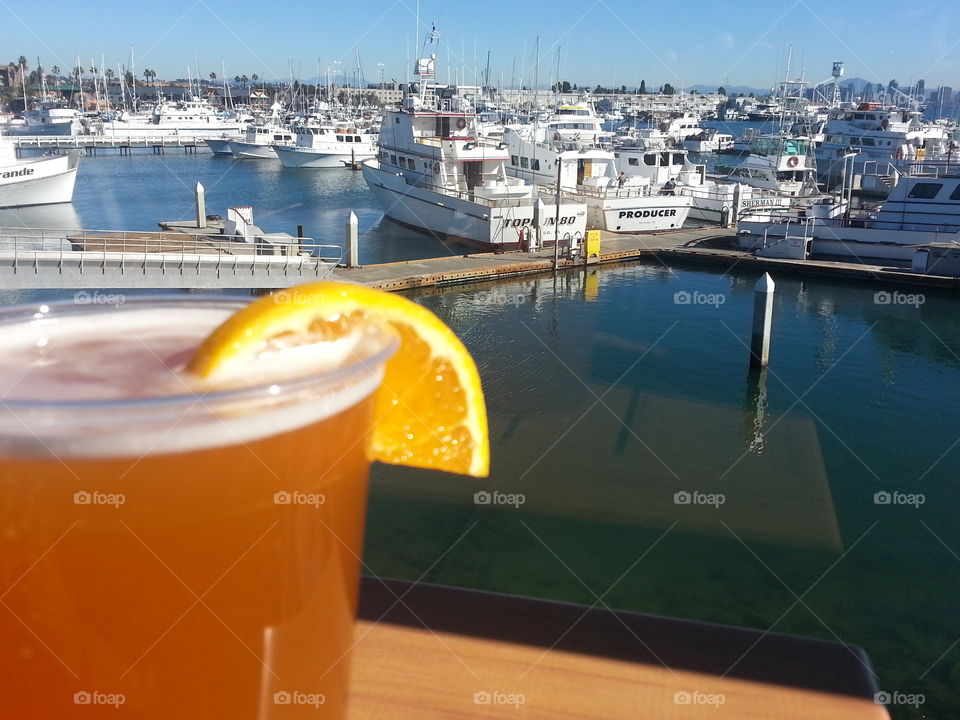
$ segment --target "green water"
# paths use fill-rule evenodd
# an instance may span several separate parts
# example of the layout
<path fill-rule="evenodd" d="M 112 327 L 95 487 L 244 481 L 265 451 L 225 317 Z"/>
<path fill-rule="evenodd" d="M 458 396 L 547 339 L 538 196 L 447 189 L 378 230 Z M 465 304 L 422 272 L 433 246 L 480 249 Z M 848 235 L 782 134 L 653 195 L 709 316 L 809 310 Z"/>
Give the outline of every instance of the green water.
<path fill-rule="evenodd" d="M 778 278 L 771 363 L 765 378 L 749 377 L 746 358 L 756 274 L 726 274 L 637 265 L 562 276 L 449 290 L 419 299 L 453 326 L 477 358 L 487 395 L 492 437 L 492 476 L 484 481 L 376 466 L 365 559 L 370 573 L 751 627 L 862 645 L 873 659 L 881 690 L 926 695 L 922 707 L 891 707 L 894 718 L 954 717 L 960 709 L 960 626 L 955 609 L 960 590 L 957 465 L 960 449 L 960 306 L 952 295 L 926 295 L 921 306 L 875 303 L 876 288 Z M 473 494 L 483 490 L 524 497 L 522 504 L 475 504 Z M 674 494 L 684 490 L 714 504 L 676 504 Z M 888 505 L 874 502 L 880 491 L 903 493 Z M 681 291 L 703 303 L 675 303 Z"/>

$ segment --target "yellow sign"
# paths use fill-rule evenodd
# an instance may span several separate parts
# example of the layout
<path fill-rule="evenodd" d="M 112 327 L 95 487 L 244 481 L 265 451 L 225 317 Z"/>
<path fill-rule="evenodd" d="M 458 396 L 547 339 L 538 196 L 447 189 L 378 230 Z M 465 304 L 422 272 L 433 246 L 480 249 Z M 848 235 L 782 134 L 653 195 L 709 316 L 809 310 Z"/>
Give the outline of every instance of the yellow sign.
<path fill-rule="evenodd" d="M 587 258 L 595 257 L 599 258 L 600 252 L 601 232 L 598 230 L 588 230 L 586 234 L 586 250 Z"/>

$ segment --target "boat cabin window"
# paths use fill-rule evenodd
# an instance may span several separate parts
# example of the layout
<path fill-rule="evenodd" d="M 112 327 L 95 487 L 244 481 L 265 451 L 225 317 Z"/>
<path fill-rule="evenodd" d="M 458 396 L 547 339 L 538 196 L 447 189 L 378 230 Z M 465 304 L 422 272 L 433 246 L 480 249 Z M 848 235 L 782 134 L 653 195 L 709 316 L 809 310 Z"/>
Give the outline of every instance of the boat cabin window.
<path fill-rule="evenodd" d="M 661 155 L 661 165 L 667 167 L 670 165 L 670 152 L 662 152 Z"/>
<path fill-rule="evenodd" d="M 381 151 L 380 155 L 381 161 L 385 162 L 387 161 L 389 157 L 389 153 L 385 151 Z"/>
<path fill-rule="evenodd" d="M 954 189 L 954 190 L 949 199 L 956 201 L 960 201 L 960 184 Z"/>
<path fill-rule="evenodd" d="M 339 142 L 343 142 L 343 136 L 341 135 L 337 135 L 335 139 Z"/>
<path fill-rule="evenodd" d="M 657 154 L 654 153 L 644 154 L 644 164 L 648 166 L 657 166 Z"/>
<path fill-rule="evenodd" d="M 511 158 L 511 165 L 515 166 L 515 167 L 519 165 L 518 156 L 512 155 Z"/>
<path fill-rule="evenodd" d="M 532 169 L 536 171 L 540 171 L 540 163 L 539 159 L 533 159 L 532 162 Z"/>
<path fill-rule="evenodd" d="M 639 166 L 639 162 L 638 158 L 634 157 L 630 157 L 629 159 L 628 157 L 628 165 L 633 166 Z"/>
<path fill-rule="evenodd" d="M 684 161 L 684 156 L 681 154 L 674 154 L 672 157 L 672 164 L 677 165 L 682 165 Z"/>
<path fill-rule="evenodd" d="M 395 154 L 391 154 L 390 157 L 390 161 L 392 165 L 396 165 L 397 163 L 397 157 Z"/>
<path fill-rule="evenodd" d="M 528 158 L 524 157 L 520 158 L 521 167 L 525 169 L 529 169 L 529 162 Z"/>
<path fill-rule="evenodd" d="M 936 197 L 943 187 L 943 183 L 931 183 L 917 183 L 911 190 L 908 195 L 909 198 L 924 199 L 932 199 Z"/>

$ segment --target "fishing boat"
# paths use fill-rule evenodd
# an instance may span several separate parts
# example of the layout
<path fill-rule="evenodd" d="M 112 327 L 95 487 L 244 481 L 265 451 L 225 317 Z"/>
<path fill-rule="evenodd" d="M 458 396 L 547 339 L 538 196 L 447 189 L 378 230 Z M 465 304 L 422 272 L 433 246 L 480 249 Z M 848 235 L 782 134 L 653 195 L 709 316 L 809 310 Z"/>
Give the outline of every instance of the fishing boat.
<path fill-rule="evenodd" d="M 690 219 L 719 223 L 725 225 L 734 221 L 740 212 L 747 209 L 758 210 L 786 209 L 790 206 L 790 198 L 773 191 L 753 187 L 734 181 L 707 176 L 705 165 L 692 163 L 686 150 L 668 147 L 661 141 L 635 140 L 618 146 L 615 151 L 619 169 L 629 177 L 645 178 L 648 182 L 669 192 L 690 198 L 691 204 L 689 215 Z"/>
<path fill-rule="evenodd" d="M 24 136 L 66 136 L 83 134 L 84 130 L 82 114 L 76 109 L 59 100 L 47 100 L 32 103 L 22 114 L 22 122 L 10 123 L 5 129 L 6 134 Z"/>
<path fill-rule="evenodd" d="M 228 145 L 233 156 L 238 159 L 278 159 L 275 147 L 293 144 L 296 138 L 295 134 L 284 126 L 273 123 L 266 123 L 262 124 L 249 124 L 243 137 L 229 140 Z"/>
<path fill-rule="evenodd" d="M 73 153 L 56 156 L 48 156 L 18 159 L 14 147 L 7 137 L 0 136 L 0 208 L 40 205 L 71 202 L 75 183 L 79 154 Z"/>
<path fill-rule="evenodd" d="M 133 136 L 138 137 L 172 135 L 219 138 L 225 134 L 238 137 L 244 133 L 250 120 L 237 113 L 220 112 L 210 104 L 206 98 L 194 97 L 178 101 L 161 99 L 149 113 L 136 113 L 124 112 L 112 118 L 102 121 L 101 134 L 109 136 L 125 137 Z"/>
<path fill-rule="evenodd" d="M 462 100 L 450 89 L 434 85 L 436 55 L 416 60 L 414 78 L 399 110 L 386 111 L 379 135 L 379 155 L 361 163 L 364 180 L 384 207 L 386 216 L 399 223 L 446 239 L 479 245 L 487 249 L 574 241 L 585 236 L 587 208 L 581 203 L 539 197 L 537 187 L 507 174 L 506 166 L 510 158 L 505 144 L 487 140 L 477 134 L 474 114 L 464 110 Z M 432 30 L 426 44 L 439 43 L 439 36 Z"/>
<path fill-rule="evenodd" d="M 510 158 L 507 170 L 511 176 L 543 186 L 547 192 L 555 192 L 558 186 L 564 197 L 586 205 L 588 209 L 587 228 L 632 233 L 679 229 L 686 220 L 692 204 L 691 199 L 665 187 L 669 177 L 660 182 L 653 176 L 637 174 L 620 176 L 615 152 L 597 147 L 585 147 L 576 143 L 548 142 L 550 128 L 536 128 L 526 132 L 509 127 L 503 132 Z"/>
<path fill-rule="evenodd" d="M 855 212 L 846 211 L 846 206 L 838 203 L 812 207 L 801 213 L 780 213 L 758 212 L 745 215 L 738 224 L 738 235 L 741 248 L 769 254 L 795 249 L 796 257 L 807 257 L 812 254 L 853 257 L 860 259 L 911 262 L 918 246 L 948 243 L 960 245 L 960 175 L 933 177 L 903 176 L 883 203 L 875 209 L 862 209 Z"/>
<path fill-rule="evenodd" d="M 697 135 L 690 136 L 682 141 L 682 147 L 687 151 L 700 154 L 709 153 L 725 153 L 733 150 L 735 139 L 733 135 L 726 133 L 714 128 L 705 128 L 702 132 Z"/>
<path fill-rule="evenodd" d="M 717 164 L 714 172 L 717 177 L 785 195 L 799 197 L 820 194 L 816 179 L 816 165 L 811 152 L 811 144 L 808 138 L 779 135 L 759 135 L 751 138 L 748 156 L 736 165 Z"/>
<path fill-rule="evenodd" d="M 342 167 L 346 163 L 358 162 L 375 157 L 377 153 L 377 135 L 369 132 L 361 132 L 354 127 L 329 124 L 302 124 L 291 127 L 296 136 L 293 144 L 274 145 L 273 149 L 285 168 L 333 168 Z"/>

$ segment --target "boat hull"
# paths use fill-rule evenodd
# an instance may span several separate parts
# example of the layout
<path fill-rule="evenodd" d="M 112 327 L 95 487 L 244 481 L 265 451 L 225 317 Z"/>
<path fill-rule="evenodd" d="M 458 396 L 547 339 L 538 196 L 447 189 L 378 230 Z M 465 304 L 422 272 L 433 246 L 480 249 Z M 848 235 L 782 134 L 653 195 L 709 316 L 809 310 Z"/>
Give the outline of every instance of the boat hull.
<path fill-rule="evenodd" d="M 375 157 L 376 149 L 365 149 L 361 151 L 347 152 L 338 152 L 291 146 L 272 146 L 285 168 L 339 168 L 353 160 L 360 162 Z"/>
<path fill-rule="evenodd" d="M 554 205 L 541 205 L 539 218 L 536 201 L 529 198 L 509 201 L 489 206 L 474 202 L 455 193 L 440 193 L 420 186 L 407 184 L 405 176 L 380 170 L 377 160 L 367 160 L 361 166 L 365 180 L 383 207 L 387 217 L 407 226 L 447 239 L 470 243 L 488 249 L 503 247 L 520 247 L 521 231 L 525 237 L 539 228 L 542 244 L 555 242 L 558 213 L 561 241 L 585 237 L 587 208 L 579 203 L 560 204 L 559 213 Z"/>
<path fill-rule="evenodd" d="M 230 150 L 233 156 L 238 159 L 277 159 L 277 154 L 273 148 L 269 145 L 265 145 L 240 141 L 232 140 L 228 142 Z"/>
<path fill-rule="evenodd" d="M 216 155 L 232 156 L 232 152 L 230 148 L 230 140 L 223 138 L 214 139 L 212 138 L 207 138 L 204 142 L 211 150 Z"/>
<path fill-rule="evenodd" d="M 601 199 L 587 199 L 589 210 L 589 224 L 591 228 L 623 233 L 636 233 L 680 229 L 689 214 L 692 204 L 691 198 L 683 195 L 652 195 L 641 197 L 608 197 Z"/>
<path fill-rule="evenodd" d="M 71 202 L 75 183 L 79 155 L 69 154 L 62 156 L 38 158 L 0 166 L 0 208 L 17 207 Z"/>
<path fill-rule="evenodd" d="M 58 122 L 39 123 L 20 125 L 6 125 L 3 129 L 3 134 L 10 136 L 69 136 L 81 134 L 82 128 L 79 123 L 72 120 L 66 120 Z"/>

